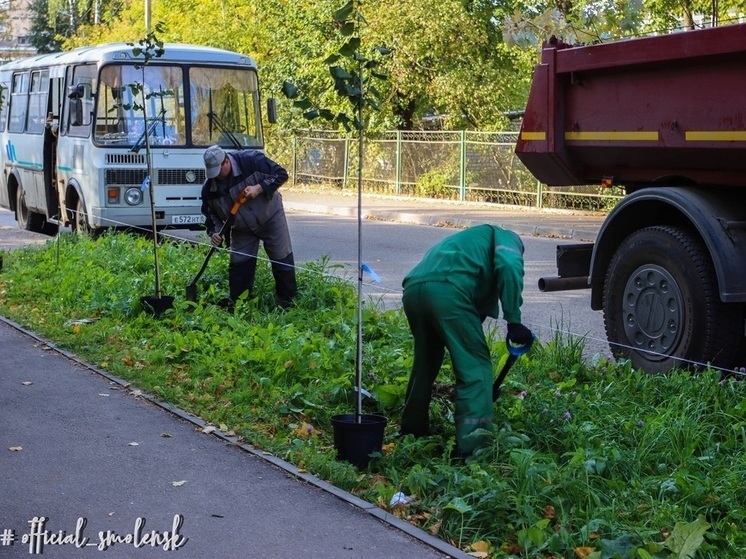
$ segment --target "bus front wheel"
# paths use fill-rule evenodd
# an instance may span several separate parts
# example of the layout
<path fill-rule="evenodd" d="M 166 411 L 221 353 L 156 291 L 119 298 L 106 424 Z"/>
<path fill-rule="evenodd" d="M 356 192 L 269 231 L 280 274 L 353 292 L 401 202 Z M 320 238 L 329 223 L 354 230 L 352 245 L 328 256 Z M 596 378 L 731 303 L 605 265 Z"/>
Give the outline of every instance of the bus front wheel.
<path fill-rule="evenodd" d="M 74 231 L 79 234 L 87 235 L 93 237 L 97 236 L 99 230 L 90 226 L 87 216 L 87 213 L 82 199 L 77 198 L 74 213 L 74 218 L 72 221 L 72 226 Z"/>
<path fill-rule="evenodd" d="M 19 185 L 16 191 L 16 219 L 20 228 L 25 230 L 40 233 L 44 232 L 43 231 L 45 220 L 44 216 L 28 209 L 25 199 L 25 193 L 22 187 Z"/>

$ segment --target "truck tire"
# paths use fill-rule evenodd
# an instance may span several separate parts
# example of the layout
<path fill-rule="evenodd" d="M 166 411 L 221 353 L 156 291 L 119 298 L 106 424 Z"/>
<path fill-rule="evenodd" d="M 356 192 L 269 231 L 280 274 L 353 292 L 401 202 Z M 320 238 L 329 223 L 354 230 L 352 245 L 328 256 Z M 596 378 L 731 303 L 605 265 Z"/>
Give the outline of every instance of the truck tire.
<path fill-rule="evenodd" d="M 41 214 L 29 210 L 25 201 L 25 193 L 22 187 L 19 184 L 16 190 L 16 219 L 20 228 L 29 231 L 40 233 L 42 233 L 45 221 L 45 217 Z"/>
<path fill-rule="evenodd" d="M 664 373 L 675 367 L 697 370 L 708 364 L 731 369 L 743 339 L 743 306 L 735 304 L 726 305 L 720 301 L 716 276 L 710 256 L 702 242 L 684 229 L 672 226 L 653 226 L 635 232 L 620 244 L 609 265 L 605 279 L 603 304 L 605 328 L 612 353 L 616 358 L 629 359 L 634 367 L 653 373 Z"/>

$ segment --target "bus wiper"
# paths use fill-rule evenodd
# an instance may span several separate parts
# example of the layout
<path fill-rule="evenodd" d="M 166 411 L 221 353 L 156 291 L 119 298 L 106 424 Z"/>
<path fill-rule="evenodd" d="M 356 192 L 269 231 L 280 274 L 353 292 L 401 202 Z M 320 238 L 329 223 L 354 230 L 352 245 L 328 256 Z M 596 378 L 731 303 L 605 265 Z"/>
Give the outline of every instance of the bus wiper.
<path fill-rule="evenodd" d="M 212 111 L 208 112 L 208 116 L 210 119 L 210 128 L 213 129 L 213 123 L 215 124 L 214 128 L 216 128 L 222 133 L 228 136 L 228 137 L 237 149 L 241 150 L 243 147 L 232 131 L 230 131 L 224 121 L 218 117 L 216 113 Z"/>
<path fill-rule="evenodd" d="M 143 132 L 133 146 L 130 151 L 134 153 L 138 153 L 145 143 L 146 135 L 149 137 L 155 130 L 156 126 L 161 122 L 165 125 L 165 120 L 166 110 L 163 108 L 161 108 L 157 117 L 153 118 L 147 128 Z"/>

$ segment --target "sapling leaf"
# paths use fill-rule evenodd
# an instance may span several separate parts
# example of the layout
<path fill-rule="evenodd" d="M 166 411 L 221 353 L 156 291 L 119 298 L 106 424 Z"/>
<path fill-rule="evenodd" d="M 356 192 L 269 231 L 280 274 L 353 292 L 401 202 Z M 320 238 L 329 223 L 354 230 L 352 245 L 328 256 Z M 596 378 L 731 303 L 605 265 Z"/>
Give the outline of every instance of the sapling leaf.
<path fill-rule="evenodd" d="M 346 37 L 352 35 L 355 31 L 355 26 L 354 22 L 346 22 L 340 29 L 340 33 L 341 35 Z"/>
<path fill-rule="evenodd" d="M 350 80 L 353 76 L 347 70 L 340 66 L 331 66 L 329 69 L 330 74 L 335 78 L 335 80 L 339 79 L 344 80 Z"/>
<path fill-rule="evenodd" d="M 328 66 L 329 65 L 334 64 L 341 59 L 341 55 L 335 53 L 327 57 L 323 62 L 323 64 Z"/>
<path fill-rule="evenodd" d="M 281 90 L 286 97 L 290 99 L 295 99 L 299 92 L 298 88 L 292 83 L 288 81 L 284 81 Z"/>
<path fill-rule="evenodd" d="M 330 121 L 334 120 L 335 116 L 333 112 L 327 109 L 320 109 L 319 112 L 319 116 L 324 119 L 328 121 Z"/>
<path fill-rule="evenodd" d="M 351 37 L 346 44 L 339 48 L 339 53 L 345 57 L 350 58 L 355 56 L 356 52 L 360 45 L 360 37 Z"/>
<path fill-rule="evenodd" d="M 313 104 L 306 98 L 302 98 L 304 99 L 299 99 L 293 102 L 293 107 L 295 107 L 304 110 L 309 109 L 313 107 Z"/>
<path fill-rule="evenodd" d="M 346 22 L 352 12 L 354 8 L 353 0 L 349 0 L 344 6 L 335 11 L 333 15 L 333 19 L 338 22 Z"/>

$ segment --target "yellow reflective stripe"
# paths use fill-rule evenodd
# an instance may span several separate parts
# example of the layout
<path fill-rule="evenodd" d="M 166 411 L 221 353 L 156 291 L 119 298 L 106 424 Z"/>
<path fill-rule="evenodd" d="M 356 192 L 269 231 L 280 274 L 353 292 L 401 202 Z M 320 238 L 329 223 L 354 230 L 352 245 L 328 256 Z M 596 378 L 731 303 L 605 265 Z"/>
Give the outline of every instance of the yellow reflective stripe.
<path fill-rule="evenodd" d="M 595 131 L 593 132 L 565 132 L 565 139 L 572 141 L 658 141 L 658 131 Z"/>
<path fill-rule="evenodd" d="M 521 139 L 527 141 L 542 141 L 546 140 L 546 132 L 521 132 Z"/>
<path fill-rule="evenodd" d="M 746 131 L 687 131 L 684 138 L 688 141 L 746 141 Z"/>

